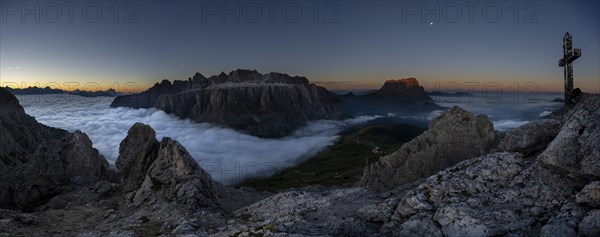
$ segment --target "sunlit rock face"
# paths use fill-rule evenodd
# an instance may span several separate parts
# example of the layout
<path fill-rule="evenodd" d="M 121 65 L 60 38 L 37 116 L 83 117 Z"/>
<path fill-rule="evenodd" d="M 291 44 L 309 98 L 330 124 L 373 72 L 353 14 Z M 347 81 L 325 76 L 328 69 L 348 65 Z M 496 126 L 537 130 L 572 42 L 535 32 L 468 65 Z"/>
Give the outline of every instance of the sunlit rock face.
<path fill-rule="evenodd" d="M 428 96 L 423 87 L 419 85 L 419 83 L 416 78 L 404 78 L 406 79 L 394 80 L 389 80 L 385 82 L 385 83 L 379 91 L 375 93 L 375 96 L 380 98 L 400 101 L 405 102 L 423 102 L 432 101 L 432 99 Z"/>
<path fill-rule="evenodd" d="M 286 74 L 277 73 L 261 74 L 256 71 L 244 70 L 237 70 L 227 74 L 222 74 L 206 78 L 198 73 L 187 81 L 174 81 L 172 84 L 166 80 L 139 94 L 118 96 L 110 106 L 115 107 L 149 108 L 155 107 L 169 113 L 198 122 L 207 122 L 224 125 L 260 137 L 281 137 L 304 125 L 307 121 L 323 119 L 340 119 L 342 115 L 341 103 L 324 88 L 309 83 L 305 77 L 293 77 Z"/>

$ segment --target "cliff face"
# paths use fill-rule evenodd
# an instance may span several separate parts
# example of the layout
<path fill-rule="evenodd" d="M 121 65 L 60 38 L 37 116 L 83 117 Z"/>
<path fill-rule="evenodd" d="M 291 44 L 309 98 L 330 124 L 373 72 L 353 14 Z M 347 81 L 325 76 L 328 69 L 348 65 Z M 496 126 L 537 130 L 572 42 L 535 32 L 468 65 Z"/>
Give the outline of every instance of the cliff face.
<path fill-rule="evenodd" d="M 33 210 L 38 206 L 44 204 L 53 197 L 69 190 L 72 186 L 92 184 L 100 180 L 106 180 L 108 176 L 108 163 L 93 146 L 87 135 L 78 131 L 72 133 L 40 124 L 32 117 L 26 114 L 16 98 L 4 89 L 0 87 L 0 208 L 19 208 L 23 210 Z"/>
<path fill-rule="evenodd" d="M 207 78 L 198 73 L 187 81 L 176 81 L 172 84 L 167 81 L 155 85 L 147 91 L 137 94 L 117 97 L 110 106 L 115 107 L 149 108 L 154 107 L 183 118 L 189 118 L 198 122 L 207 122 L 225 125 L 237 129 L 247 132 L 252 135 L 263 137 L 280 137 L 288 134 L 310 120 L 325 119 L 339 119 L 342 115 L 341 104 L 326 89 L 309 83 L 305 77 L 292 77 L 286 74 L 275 73 L 261 74 L 256 71 L 242 70 L 236 70 L 227 75 L 223 73 Z"/>
<path fill-rule="evenodd" d="M 405 144 L 397 151 L 389 155 L 381 157 L 379 161 L 366 168 L 361 184 L 366 187 L 378 190 L 387 190 L 400 185 L 412 182 L 420 178 L 424 178 L 466 159 L 483 155 L 488 153 L 496 140 L 493 125 L 486 115 L 475 116 L 471 113 L 463 110 L 458 107 L 453 107 L 452 109 L 444 113 L 430 122 L 429 129 L 411 141 Z"/>
<path fill-rule="evenodd" d="M 385 82 L 385 83 L 379 91 L 375 93 L 375 96 L 381 98 L 385 99 L 401 101 L 405 102 L 432 101 L 432 100 L 426 93 L 424 89 L 415 78 L 405 78 L 407 79 L 393 80 L 389 80 Z"/>
<path fill-rule="evenodd" d="M 146 205 L 173 200 L 191 207 L 218 206 L 216 186 L 209 174 L 198 165 L 184 147 L 177 142 L 165 136 L 160 143 L 155 137 L 155 131 L 149 126 L 137 122 L 128 132 L 128 136 L 123 140 L 120 146 L 120 155 L 116 163 L 117 167 L 122 173 L 123 190 L 127 193 L 127 201 L 137 206 Z"/>

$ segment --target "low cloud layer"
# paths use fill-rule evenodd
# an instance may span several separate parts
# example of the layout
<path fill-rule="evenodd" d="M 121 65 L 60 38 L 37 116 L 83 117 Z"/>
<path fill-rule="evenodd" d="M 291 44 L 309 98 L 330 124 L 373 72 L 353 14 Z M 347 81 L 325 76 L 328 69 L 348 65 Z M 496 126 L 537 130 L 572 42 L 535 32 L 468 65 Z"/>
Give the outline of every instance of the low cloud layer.
<path fill-rule="evenodd" d="M 198 162 L 215 180 L 228 184 L 232 184 L 251 177 L 270 175 L 283 168 L 294 165 L 315 154 L 332 144 L 339 138 L 337 134 L 345 128 L 366 122 L 381 116 L 368 114 L 341 121 L 319 121 L 311 122 L 291 135 L 280 139 L 267 139 L 250 136 L 231 129 L 205 123 L 195 123 L 188 120 L 183 120 L 155 109 L 109 108 L 113 98 L 104 97 L 88 98 L 70 95 L 31 95 L 18 97 L 26 112 L 44 124 L 73 131 L 80 130 L 88 134 L 96 148 L 112 163 L 117 159 L 119 145 L 130 127 L 136 122 L 146 123 L 155 128 L 159 141 L 164 135 L 178 140 Z M 541 94 L 535 97 L 520 101 L 509 99 L 494 101 L 464 98 L 440 100 L 436 101 L 439 105 L 449 107 L 457 105 L 476 114 L 487 114 L 492 120 L 496 130 L 504 131 L 521 125 L 547 114 L 561 106 L 561 103 L 552 103 L 552 99 L 557 98 L 556 94 Z M 398 119 L 407 123 L 416 121 L 425 124 L 443 111 L 437 111 L 407 114 L 401 111 L 389 111 L 382 114 L 386 117 Z"/>
<path fill-rule="evenodd" d="M 501 131 L 505 131 L 522 125 L 532 120 L 540 118 L 550 114 L 555 110 L 561 107 L 563 103 L 552 102 L 555 98 L 559 98 L 563 95 L 559 93 L 512 94 L 510 93 L 502 93 L 504 94 L 495 95 L 494 98 L 487 98 L 479 94 L 473 96 L 453 97 L 434 97 L 436 103 L 441 106 L 447 107 L 458 106 L 475 114 L 487 114 L 492 121 L 496 130 Z"/>
<path fill-rule="evenodd" d="M 136 121 L 148 124 L 156 130 L 158 139 L 167 136 L 179 141 L 199 163 L 206 170 L 212 175 L 215 180 L 228 184 L 232 184 L 247 178 L 268 175 L 284 167 L 293 165 L 331 145 L 339 138 L 336 134 L 347 127 L 363 123 L 375 118 L 377 116 L 362 116 L 341 121 L 317 121 L 309 123 L 289 136 L 278 139 L 263 139 L 244 134 L 231 129 L 205 123 L 195 123 L 188 120 L 183 120 L 155 109 L 109 108 L 112 98 L 87 98 L 69 95 L 53 95 L 44 97 L 36 96 L 20 96 L 19 98 L 27 113 L 35 118 L 40 122 L 47 125 L 66 129 L 70 131 L 80 130 L 88 134 L 95 147 L 112 163 L 118 158 L 118 147 L 128 130 Z"/>

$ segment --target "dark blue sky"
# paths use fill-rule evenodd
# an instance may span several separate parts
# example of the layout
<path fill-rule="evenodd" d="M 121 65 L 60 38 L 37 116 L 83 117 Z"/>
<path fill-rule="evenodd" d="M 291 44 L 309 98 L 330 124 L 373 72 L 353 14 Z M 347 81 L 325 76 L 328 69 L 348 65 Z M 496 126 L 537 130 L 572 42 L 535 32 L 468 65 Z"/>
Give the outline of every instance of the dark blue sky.
<path fill-rule="evenodd" d="M 0 46 L 0 79 L 5 85 L 13 83 L 32 85 L 36 82 L 44 85 L 50 82 L 80 82 L 82 86 L 89 82 L 97 82 L 105 89 L 116 83 L 136 82 L 144 88 L 162 79 L 185 79 L 198 71 L 207 76 L 240 68 L 255 69 L 263 73 L 275 71 L 308 77 L 312 81 L 342 82 L 338 89 L 376 88 L 387 79 L 415 77 L 428 88 L 434 89 L 434 84 L 480 82 L 480 88 L 491 82 L 498 82 L 506 92 L 517 82 L 521 88 L 528 82 L 536 83 L 542 91 L 562 91 L 562 69 L 556 64 L 562 55 L 562 37 L 567 30 L 574 36 L 574 46 L 583 50 L 583 56 L 575 62 L 575 86 L 591 92 L 600 92 L 600 4 L 596 1 L 485 1 L 481 2 L 441 1 L 228 1 L 133 1 L 129 5 L 125 2 L 107 1 L 46 2 L 42 1 L 1 1 Z M 103 12 L 96 18 L 97 8 Z M 423 7 L 433 10 L 426 14 Z M 57 8 L 62 12 L 58 19 Z"/>

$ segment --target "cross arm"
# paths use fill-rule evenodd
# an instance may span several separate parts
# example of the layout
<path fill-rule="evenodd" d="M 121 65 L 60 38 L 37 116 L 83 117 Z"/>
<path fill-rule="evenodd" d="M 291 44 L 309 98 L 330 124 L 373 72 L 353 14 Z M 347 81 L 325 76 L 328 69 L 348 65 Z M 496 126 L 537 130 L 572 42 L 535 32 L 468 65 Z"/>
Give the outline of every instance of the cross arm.
<path fill-rule="evenodd" d="M 580 57 L 581 57 L 581 49 L 574 49 L 572 50 L 571 50 L 564 55 L 564 57 L 559 60 L 559 66 L 562 67 L 563 67 L 567 64 L 572 62 Z"/>

